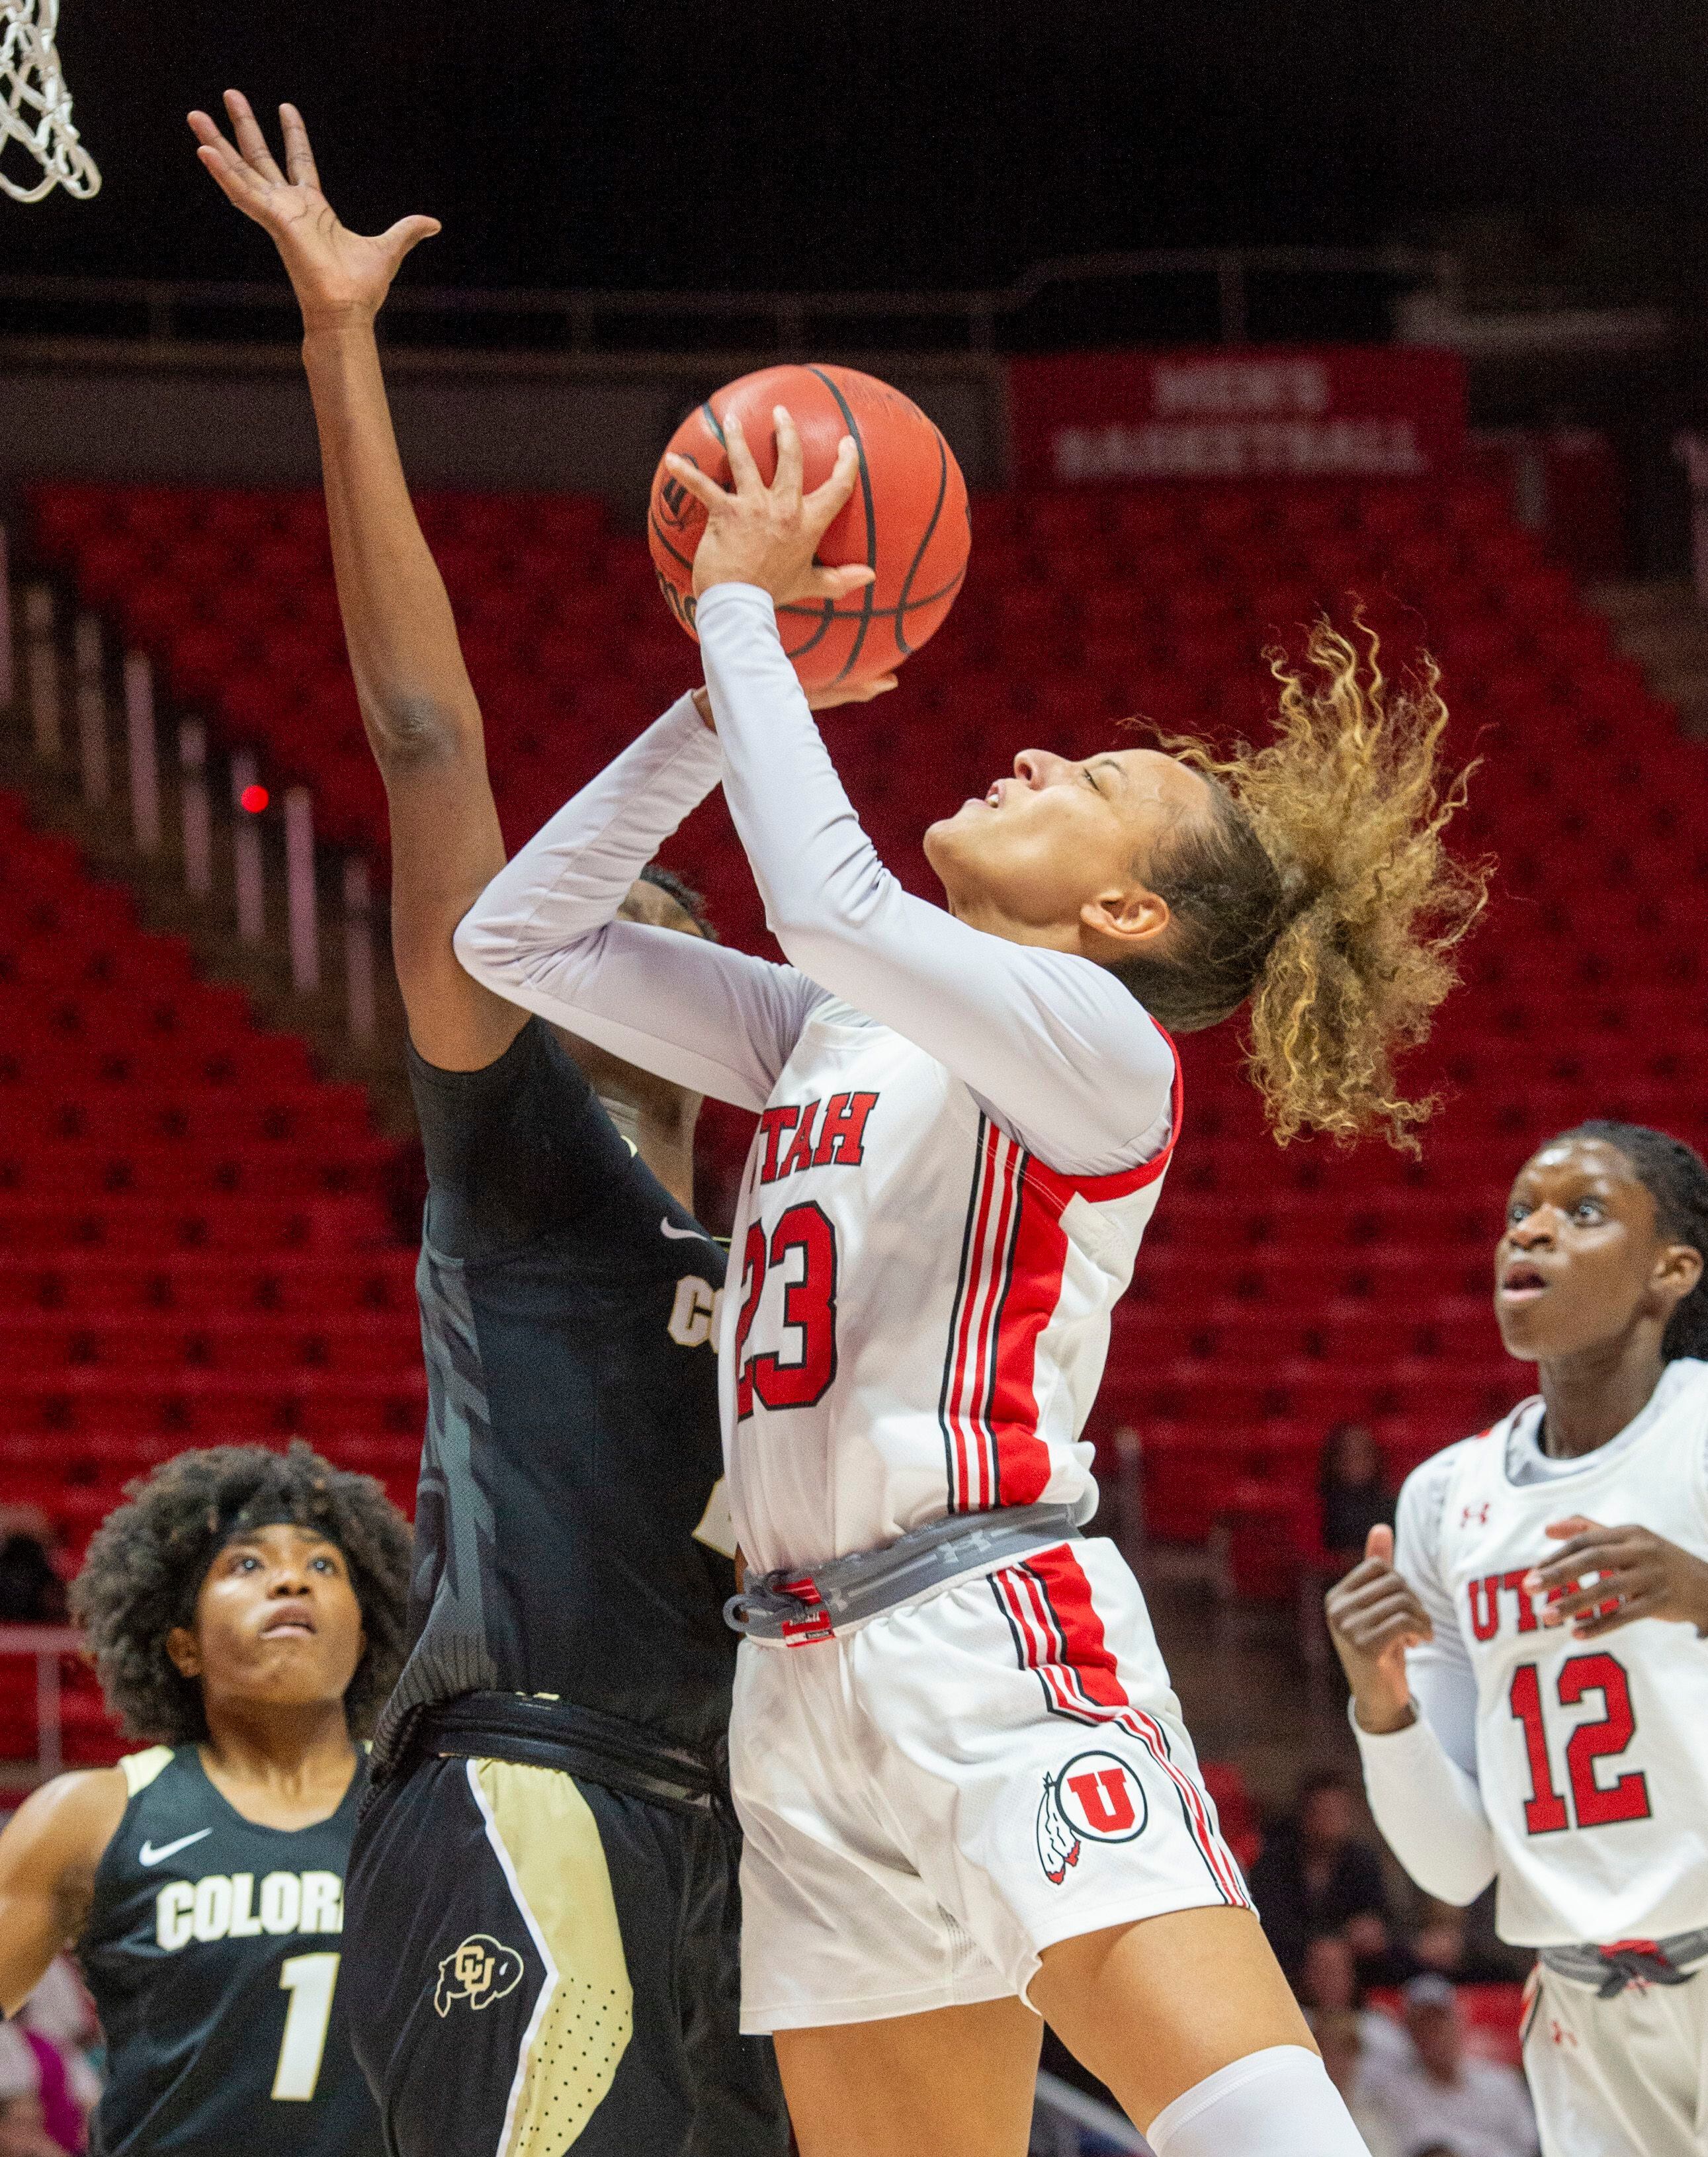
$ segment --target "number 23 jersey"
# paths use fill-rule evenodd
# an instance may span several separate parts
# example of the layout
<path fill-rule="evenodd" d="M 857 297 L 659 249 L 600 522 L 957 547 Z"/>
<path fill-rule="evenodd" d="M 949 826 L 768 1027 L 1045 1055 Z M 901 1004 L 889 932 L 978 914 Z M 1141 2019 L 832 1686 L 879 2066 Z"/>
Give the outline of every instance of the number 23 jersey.
<path fill-rule="evenodd" d="M 763 1111 L 746 1167 L 731 1249 L 719 1375 L 733 1510 L 743 1552 L 759 1571 L 805 1564 L 882 1545 L 944 1514 L 1041 1503 L 1073 1506 L 1083 1521 L 1097 1503 L 1089 1447 L 1079 1437 L 1102 1376 L 1113 1305 L 1126 1288 L 1181 1121 L 1177 1071 L 1167 1145 L 1154 1158 L 1122 1173 L 1080 1177 L 1052 1171 L 1000 1127 L 943 1063 L 838 998 L 813 1009 Z"/>
<path fill-rule="evenodd" d="M 1407 1657 L 1415 1691 L 1448 1751 L 1474 1772 L 1499 1852 L 1498 1927 L 1504 1939 L 1534 1947 L 1659 1938 L 1708 1926 L 1708 1644 L 1689 1624 L 1643 1619 L 1596 1640 L 1542 1624 L 1545 1604 L 1523 1589 L 1523 1576 L 1558 1548 L 1546 1527 L 1578 1515 L 1607 1526 L 1639 1525 L 1708 1561 L 1708 1364 L 1685 1358 L 1669 1364 L 1645 1410 L 1605 1448 L 1569 1465 L 1540 1454 L 1541 1401 L 1525 1402 L 1486 1434 L 1449 1447 L 1410 1476 L 1401 1497 L 1396 1563 L 1417 1588 L 1436 1624 L 1436 1642 Z M 1474 1679 L 1474 1759 L 1457 1698 Z"/>

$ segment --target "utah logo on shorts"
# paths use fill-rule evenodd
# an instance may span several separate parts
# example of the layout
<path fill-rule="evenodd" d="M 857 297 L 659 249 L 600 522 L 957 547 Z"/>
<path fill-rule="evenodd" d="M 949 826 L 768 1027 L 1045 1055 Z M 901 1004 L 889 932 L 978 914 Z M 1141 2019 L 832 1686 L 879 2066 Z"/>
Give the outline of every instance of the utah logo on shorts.
<path fill-rule="evenodd" d="M 522 1955 L 490 1936 L 476 1933 L 467 1938 L 440 1964 L 434 2005 L 440 2017 L 446 2016 L 453 2002 L 466 1999 L 476 2011 L 511 1994 L 521 1982 L 525 1967 Z"/>
<path fill-rule="evenodd" d="M 1077 1755 L 1053 1777 L 1046 1773 L 1037 1824 L 1037 1851 L 1045 1876 L 1052 1884 L 1060 1886 L 1080 1858 L 1083 1840 L 1121 1843 L 1135 1839 L 1147 1825 L 1148 1807 L 1143 1789 L 1129 1766 L 1112 1753 L 1096 1749 Z"/>

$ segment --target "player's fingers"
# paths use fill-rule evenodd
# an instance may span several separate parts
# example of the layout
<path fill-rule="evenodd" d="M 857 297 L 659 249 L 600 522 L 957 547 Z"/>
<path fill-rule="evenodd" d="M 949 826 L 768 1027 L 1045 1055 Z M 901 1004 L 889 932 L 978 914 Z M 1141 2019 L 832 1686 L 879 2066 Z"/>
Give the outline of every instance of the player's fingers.
<path fill-rule="evenodd" d="M 228 90 L 224 94 L 224 102 L 239 149 L 248 163 L 264 178 L 277 184 L 286 184 L 285 176 L 273 157 L 260 126 L 245 96 L 239 90 Z"/>
<path fill-rule="evenodd" d="M 808 692 L 808 707 L 815 712 L 869 702 L 898 686 L 896 676 L 889 675 L 874 680 L 850 684 L 836 685 Z"/>
<path fill-rule="evenodd" d="M 726 503 L 733 498 L 726 490 L 689 460 L 675 452 L 667 452 L 665 461 L 666 467 L 678 481 L 709 511 L 718 505 Z"/>
<path fill-rule="evenodd" d="M 188 123 L 201 148 L 209 152 L 217 163 L 234 176 L 240 176 L 258 192 L 265 192 L 265 184 L 250 167 L 211 116 L 198 109 L 188 116 Z"/>
<path fill-rule="evenodd" d="M 1332 1591 L 1329 1601 L 1331 1609 L 1350 1614 L 1381 1609 L 1389 1605 L 1407 1607 L 1422 1612 L 1422 1606 L 1409 1583 L 1401 1574 L 1385 1569 L 1361 1583 L 1350 1578 Z"/>
<path fill-rule="evenodd" d="M 239 160 L 234 166 L 227 164 L 210 145 L 199 146 L 196 155 L 230 201 L 243 212 L 256 219 L 265 219 L 266 187 Z"/>
<path fill-rule="evenodd" d="M 1572 1628 L 1572 1638 L 1578 1640 L 1588 1640 L 1618 1629 L 1644 1617 L 1653 1614 L 1659 1598 L 1650 1597 L 1636 1597 L 1623 1599 L 1616 1609 L 1594 1614 L 1580 1619 Z"/>
<path fill-rule="evenodd" d="M 399 220 L 379 237 L 379 244 L 390 255 L 394 265 L 399 262 L 422 240 L 436 235 L 442 229 L 440 220 L 422 215 L 412 215 Z"/>
<path fill-rule="evenodd" d="M 279 111 L 286 158 L 286 167 L 292 183 L 321 191 L 321 183 L 306 127 L 299 110 L 288 102 L 280 105 Z"/>
<path fill-rule="evenodd" d="M 1395 1537 L 1393 1527 L 1386 1524 L 1378 1524 L 1371 1526 L 1367 1534 L 1365 1552 L 1366 1562 L 1376 1561 L 1385 1565 L 1392 1565 L 1395 1549 Z"/>
<path fill-rule="evenodd" d="M 851 435 L 844 435 L 839 444 L 836 462 L 826 481 L 806 497 L 804 506 L 808 528 L 821 534 L 834 520 L 848 501 L 860 471 L 860 456 Z"/>
<path fill-rule="evenodd" d="M 1603 1525 L 1585 1516 L 1573 1515 L 1546 1526 L 1543 1532 L 1551 1538 L 1559 1539 L 1579 1535 L 1600 1529 Z"/>
<path fill-rule="evenodd" d="M 793 506 L 801 499 L 804 478 L 803 450 L 798 430 L 788 407 L 779 404 L 773 410 L 777 457 L 772 493 L 779 502 Z"/>
<path fill-rule="evenodd" d="M 735 492 L 738 495 L 754 491 L 764 492 L 764 483 L 738 416 L 733 412 L 726 416 L 724 422 L 724 445 L 730 466 Z"/>
<path fill-rule="evenodd" d="M 835 600 L 852 596 L 875 581 L 876 572 L 865 564 L 851 564 L 831 568 L 814 564 L 797 592 L 790 596 L 821 598 Z"/>
<path fill-rule="evenodd" d="M 1618 1552 L 1607 1538 L 1607 1532 L 1599 1530 L 1575 1537 L 1550 1558 L 1525 1574 L 1523 1585 L 1530 1593 L 1545 1593 L 1554 1586 L 1574 1584 L 1583 1573 L 1617 1561 Z"/>

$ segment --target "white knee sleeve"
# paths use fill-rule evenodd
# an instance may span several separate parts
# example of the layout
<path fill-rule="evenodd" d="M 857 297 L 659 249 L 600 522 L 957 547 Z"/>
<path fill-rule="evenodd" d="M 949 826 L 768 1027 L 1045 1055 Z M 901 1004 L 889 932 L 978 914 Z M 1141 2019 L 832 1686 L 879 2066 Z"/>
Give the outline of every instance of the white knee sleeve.
<path fill-rule="evenodd" d="M 1145 2134 L 1157 2157 L 1369 2157 L 1366 2146 L 1317 2055 L 1303 2047 L 1282 2045 L 1251 2054 L 1220 2070 L 1173 2100 L 1150 2124 Z"/>

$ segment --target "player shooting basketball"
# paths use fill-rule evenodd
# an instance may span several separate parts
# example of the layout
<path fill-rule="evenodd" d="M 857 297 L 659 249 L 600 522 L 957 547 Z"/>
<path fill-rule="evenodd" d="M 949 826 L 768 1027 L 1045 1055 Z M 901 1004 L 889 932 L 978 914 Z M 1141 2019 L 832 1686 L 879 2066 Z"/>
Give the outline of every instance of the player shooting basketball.
<path fill-rule="evenodd" d="M 258 1446 L 183 1454 L 139 1485 L 97 1533 L 73 1596 L 111 1707 L 131 1734 L 162 1741 L 108 1768 L 62 1774 L 29 1797 L 0 1838 L 0 2009 L 15 2011 L 64 1945 L 74 1946 L 95 1999 L 108 2049 L 108 2084 L 95 2120 L 95 2146 L 111 2157 L 170 2152 L 196 2157 L 378 2157 L 383 2145 L 373 2101 L 349 2046 L 342 1916 L 345 1876 L 363 1783 L 358 1748 L 402 1662 L 409 1557 L 408 1526 L 373 1480 L 333 1469 L 299 1441 L 283 1457 Z"/>
<path fill-rule="evenodd" d="M 467 976 L 452 953 L 453 929 L 505 858 L 476 704 L 444 587 L 414 514 L 391 428 L 373 325 L 399 262 L 436 224 L 410 217 L 374 239 L 346 231 L 322 193 L 301 118 L 282 107 L 288 178 L 240 95 L 227 93 L 236 148 L 205 114 L 191 116 L 204 163 L 231 200 L 275 239 L 302 306 L 342 612 L 368 734 L 388 790 L 393 862 L 393 938 L 430 1185 L 419 1281 L 430 1394 L 417 1532 L 415 1647 L 375 1743 L 376 1800 L 364 1821 L 352 1884 L 352 2004 L 355 2041 L 403 2157 L 574 2145 L 577 2152 L 764 2157 L 788 2143 L 770 2046 L 738 2031 L 736 1840 L 721 1764 L 735 1651 L 721 1610 L 736 1581 L 712 1518 L 721 1469 L 713 1317 L 725 1257 L 691 1214 L 697 1095 L 529 1017 Z M 694 938 L 707 933 L 693 895 L 651 867 L 627 892 L 625 916 Z M 635 1135 L 626 1145 L 599 1096 Z"/>

